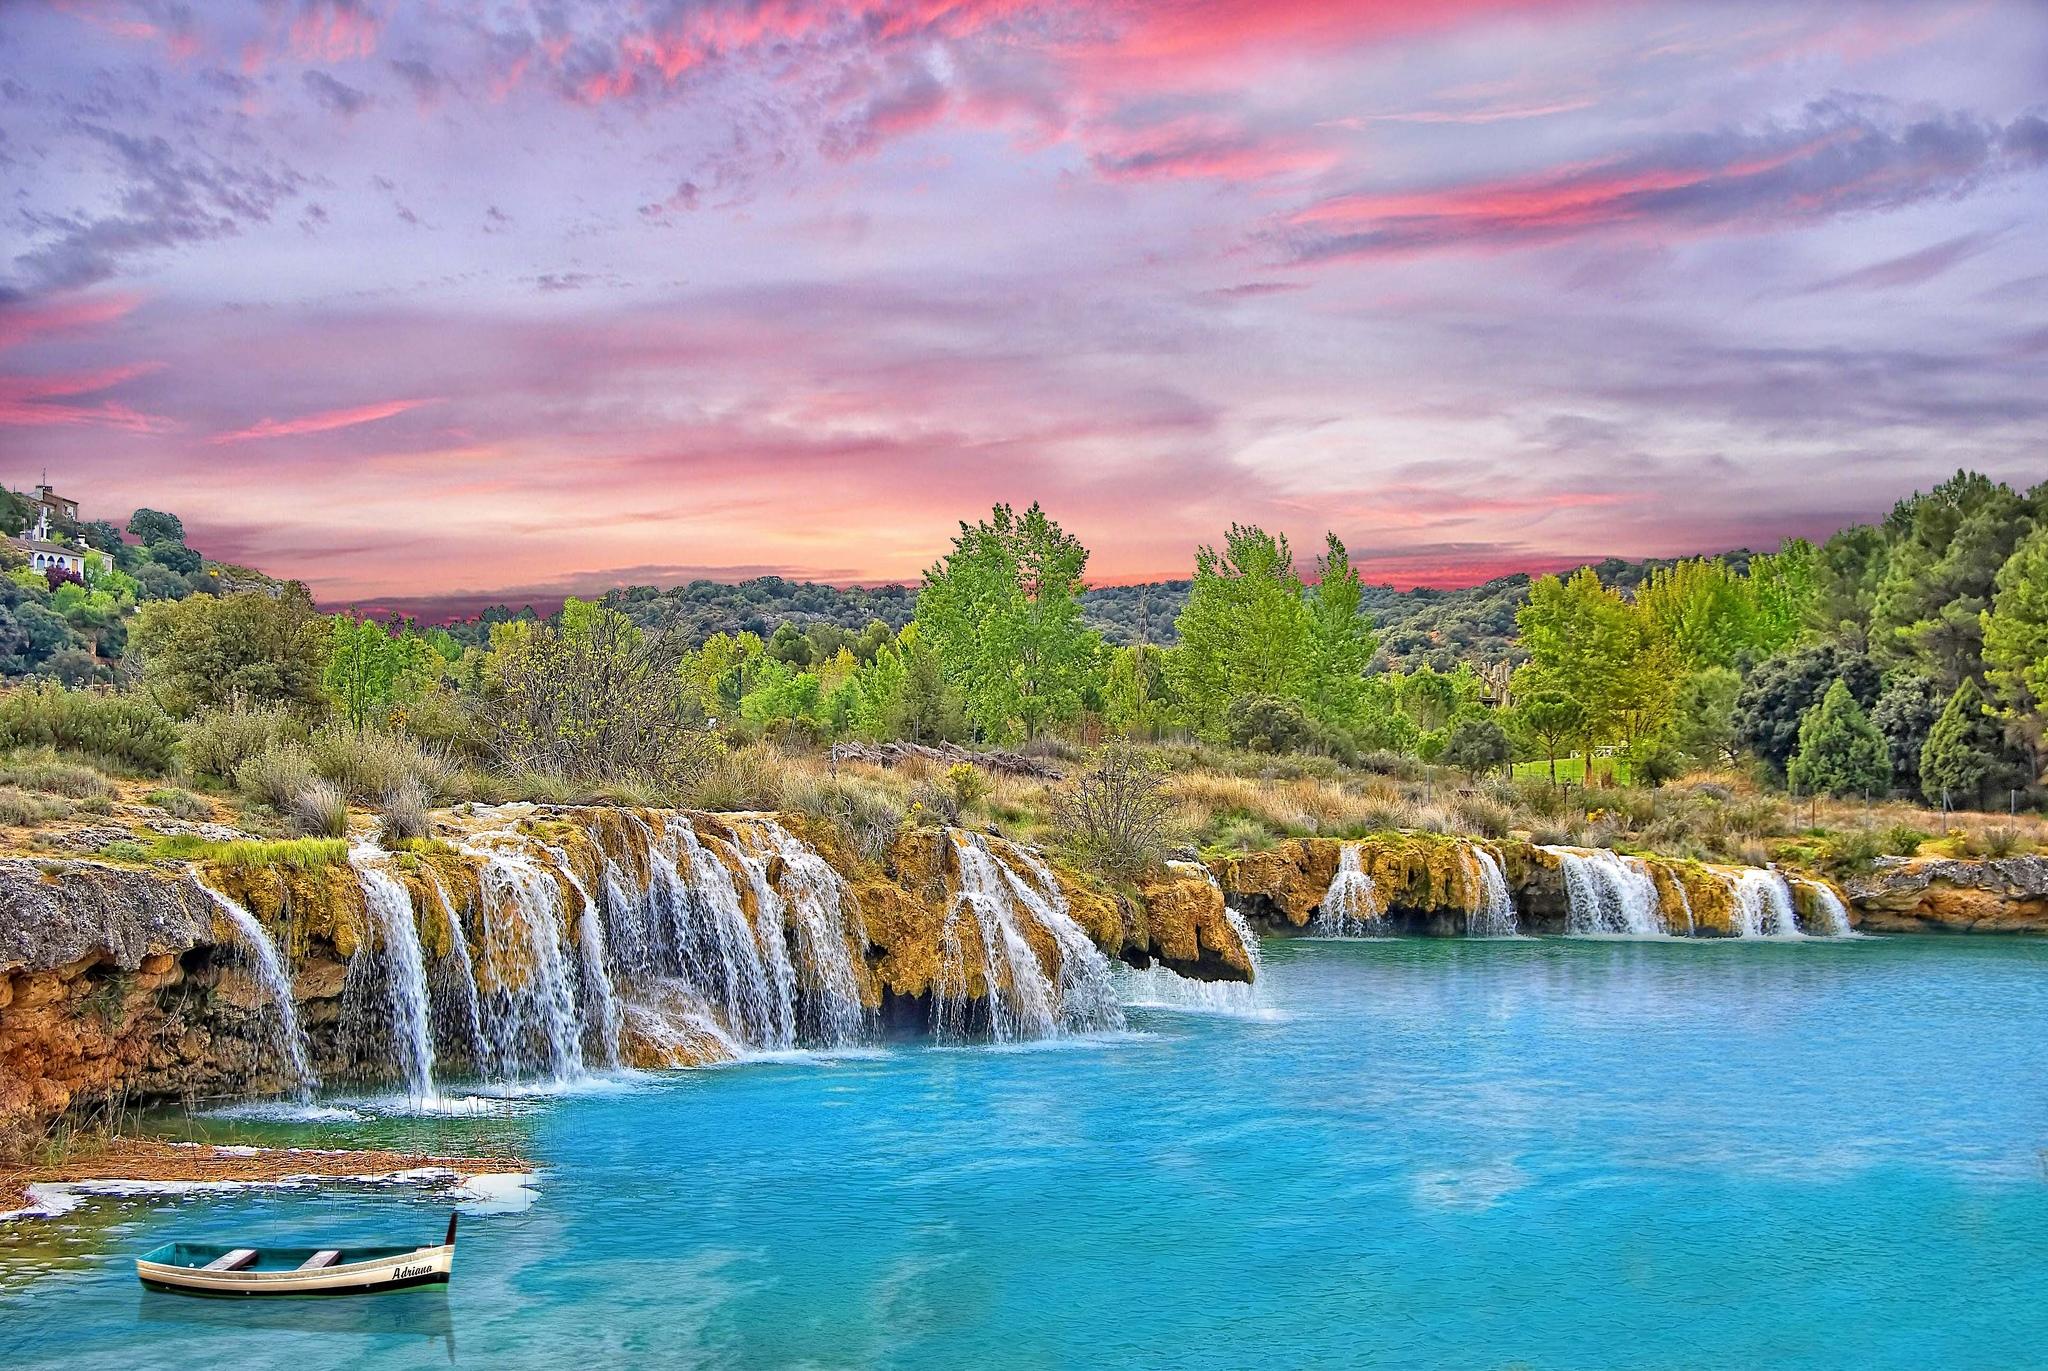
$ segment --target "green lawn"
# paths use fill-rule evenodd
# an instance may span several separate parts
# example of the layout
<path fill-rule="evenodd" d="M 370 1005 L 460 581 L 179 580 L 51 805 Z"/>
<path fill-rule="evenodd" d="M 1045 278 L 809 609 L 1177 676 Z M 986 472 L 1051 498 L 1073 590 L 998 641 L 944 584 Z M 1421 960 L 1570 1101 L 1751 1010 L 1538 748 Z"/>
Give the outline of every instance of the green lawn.
<path fill-rule="evenodd" d="M 1593 759 L 1595 785 L 1611 777 L 1615 784 L 1625 785 L 1629 783 L 1629 768 L 1625 757 L 1601 757 Z M 1574 754 L 1556 761 L 1556 778 L 1560 784 L 1586 785 L 1586 761 L 1581 755 Z M 1543 760 L 1515 762 L 1512 773 L 1516 779 L 1548 780 L 1550 773 L 1548 763 Z"/>

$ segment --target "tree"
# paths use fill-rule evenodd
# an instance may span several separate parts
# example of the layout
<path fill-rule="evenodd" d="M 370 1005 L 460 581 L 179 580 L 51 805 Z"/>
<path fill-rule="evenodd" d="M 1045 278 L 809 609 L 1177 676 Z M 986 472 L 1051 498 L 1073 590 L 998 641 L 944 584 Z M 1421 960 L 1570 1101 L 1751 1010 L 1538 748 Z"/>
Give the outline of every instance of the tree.
<path fill-rule="evenodd" d="M 1069 719 L 1079 712 L 1082 688 L 1095 663 L 1100 638 L 1084 626 L 1080 599 L 1088 551 L 1034 504 L 1019 518 L 1008 505 L 996 505 L 989 520 L 970 526 L 963 522 L 950 554 L 926 572 L 915 615 L 921 640 L 937 659 L 948 683 L 960 691 L 971 719 L 982 736 L 998 742 L 1036 734 L 1048 724 Z"/>
<path fill-rule="evenodd" d="M 1796 640 L 1809 625 L 1819 596 L 1820 560 L 1816 549 L 1804 539 L 1787 539 L 1777 553 L 1751 557 L 1746 581 L 1755 609 L 1752 645 L 1759 655 L 1766 655 Z"/>
<path fill-rule="evenodd" d="M 1877 594 L 1887 569 L 1888 547 L 1884 531 L 1872 525 L 1857 525 L 1839 531 L 1816 551 L 1814 593 L 1807 612 L 1808 625 L 1825 635 L 1851 637 L 1860 645 L 1865 643 Z"/>
<path fill-rule="evenodd" d="M 1350 727 L 1358 718 L 1365 691 L 1366 675 L 1378 644 L 1371 618 L 1361 611 L 1363 591 L 1357 571 L 1350 563 L 1347 549 L 1334 533 L 1326 534 L 1326 554 L 1318 560 L 1318 586 L 1307 596 L 1308 624 L 1305 694 L 1308 707 L 1325 725 Z"/>
<path fill-rule="evenodd" d="M 1987 674 L 1996 703 L 2007 715 L 2028 723 L 2035 738 L 2048 721 L 2048 527 L 2031 534 L 1997 573 L 1993 606 L 1982 614 L 1981 625 Z"/>
<path fill-rule="evenodd" d="M 1556 761 L 1572 739 L 1583 736 L 1586 728 L 1586 713 L 1584 705 L 1574 697 L 1552 687 L 1521 695 L 1510 716 L 1519 730 L 1547 760 L 1552 786 L 1557 782 Z"/>
<path fill-rule="evenodd" d="M 421 636 L 407 628 L 395 635 L 373 619 L 336 615 L 331 622 L 329 647 L 323 680 L 351 727 L 360 732 L 370 722 L 388 723 L 394 709 L 419 697 L 438 678 L 440 659 Z"/>
<path fill-rule="evenodd" d="M 1447 736 L 1442 758 L 1445 763 L 1464 771 L 1475 780 L 1482 774 L 1504 767 L 1512 757 L 1512 747 L 1505 730 L 1493 718 L 1464 718 L 1452 725 Z"/>
<path fill-rule="evenodd" d="M 1529 600 L 1517 614 L 1517 625 L 1530 661 L 1517 672 L 1517 692 L 1557 691 L 1577 701 L 1582 709 L 1583 736 L 1589 756 L 1594 742 L 1641 730 L 1656 704 L 1656 687 L 1648 678 L 1652 670 L 1670 670 L 1644 661 L 1645 648 L 1653 639 L 1647 621 L 1615 591 L 1602 585 L 1592 568 L 1581 568 L 1567 580 L 1545 575 L 1531 584 Z"/>
<path fill-rule="evenodd" d="M 1683 560 L 1668 568 L 1654 569 L 1636 593 L 1636 603 L 1660 637 L 1669 642 L 1686 668 L 1731 667 L 1757 644 L 1760 634 L 1759 609 L 1751 585 L 1719 558 Z"/>
<path fill-rule="evenodd" d="M 1895 786 L 1914 792 L 1920 790 L 1919 759 L 1929 734 L 1944 708 L 1947 697 L 1932 679 L 1915 671 L 1902 669 L 1889 674 L 1870 712 L 1870 721 L 1886 739 Z"/>
<path fill-rule="evenodd" d="M 184 545 L 186 536 L 184 526 L 178 516 L 145 508 L 134 510 L 126 530 L 146 546 L 159 544 Z"/>
<path fill-rule="evenodd" d="M 1966 678 L 1952 694 L 1929 735 L 1920 759 L 1922 793 L 1932 802 L 1945 804 L 1963 803 L 1979 807 L 1991 796 L 2009 786 L 2018 787 L 2031 781 L 2015 763 L 2004 745 L 2002 732 L 1974 678 Z"/>
<path fill-rule="evenodd" d="M 252 592 L 226 595 L 196 594 L 181 600 L 159 600 L 144 604 L 137 613 L 129 641 L 141 659 L 143 681 L 164 711 L 180 717 L 237 701 L 252 705 L 274 703 L 308 715 L 319 712 L 325 704 L 322 688 L 330 641 L 328 620 L 316 611 L 305 585 L 292 581 L 275 594 Z"/>
<path fill-rule="evenodd" d="M 1167 672 L 1168 650 L 1141 643 L 1114 651 L 1104 685 L 1104 719 L 1111 728 L 1129 737 L 1157 737 L 1169 727 L 1175 710 Z"/>
<path fill-rule="evenodd" d="M 1891 542 L 1885 575 L 1876 595 L 1872 617 L 1872 651 L 1888 661 L 1913 665 L 1949 691 L 1966 676 L 1983 676 L 1982 613 L 1989 605 L 2000 569 L 2034 526 L 2031 505 L 2006 486 L 1974 473 L 1960 472 L 1933 490 L 1900 503 L 1885 524 Z"/>
<path fill-rule="evenodd" d="M 1286 536 L 1274 537 L 1258 527 L 1232 524 L 1221 553 L 1208 544 L 1199 548 L 1188 601 L 1175 622 L 1181 643 L 1172 661 L 1174 686 L 1190 723 L 1202 735 L 1219 740 L 1225 735 L 1225 715 L 1233 699 L 1261 694 L 1300 701 L 1308 694 L 1312 629 L 1301 583 Z"/>
<path fill-rule="evenodd" d="M 1226 730 L 1228 739 L 1233 745 L 1255 751 L 1277 753 L 1299 750 L 1313 736 L 1310 720 L 1297 701 L 1270 695 L 1248 695 L 1232 700 L 1226 712 Z"/>
<path fill-rule="evenodd" d="M 1670 742 L 1682 755 L 1697 764 L 1720 765 L 1732 761 L 1735 744 L 1734 711 L 1741 688 L 1741 675 L 1732 668 L 1711 666 L 1690 673 L 1680 682 L 1674 710 L 1674 722 Z"/>
<path fill-rule="evenodd" d="M 1867 708 L 1876 700 L 1880 685 L 1880 672 L 1869 658 L 1851 648 L 1833 643 L 1819 643 L 1789 649 L 1766 660 L 1751 672 L 1737 700 L 1734 721 L 1737 741 L 1781 775 L 1797 749 L 1799 729 L 1808 711 L 1818 704 L 1836 679 L 1843 681 L 1859 704 Z"/>
<path fill-rule="evenodd" d="M 1833 681 L 1821 703 L 1808 712 L 1800 727 L 1798 749 L 1788 766 L 1788 779 L 1795 788 L 1806 793 L 1832 795 L 1881 794 L 1889 789 L 1891 768 L 1887 744 L 1842 680 Z"/>

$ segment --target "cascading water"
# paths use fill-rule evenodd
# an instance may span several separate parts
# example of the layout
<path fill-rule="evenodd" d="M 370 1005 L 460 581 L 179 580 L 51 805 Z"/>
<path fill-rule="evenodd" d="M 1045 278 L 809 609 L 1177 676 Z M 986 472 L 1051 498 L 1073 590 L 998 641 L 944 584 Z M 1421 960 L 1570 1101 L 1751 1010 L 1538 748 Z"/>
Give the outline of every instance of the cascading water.
<path fill-rule="evenodd" d="M 1377 936 L 1386 933 L 1385 911 L 1373 881 L 1362 867 L 1362 849 L 1359 844 L 1347 843 L 1340 848 L 1338 869 L 1315 913 L 1311 927 L 1312 934 L 1327 937 Z"/>
<path fill-rule="evenodd" d="M 760 905 L 759 918 L 763 941 L 786 920 L 795 929 L 797 950 L 796 981 L 802 993 L 798 1003 L 806 1019 L 804 1026 L 821 1046 L 838 1048 L 856 1045 L 867 1037 L 867 1018 L 854 959 L 868 939 L 850 888 L 829 863 L 772 819 L 754 818 L 735 825 L 740 859 L 748 872 Z M 769 881 L 769 863 L 780 858 L 780 882 Z"/>
<path fill-rule="evenodd" d="M 612 980 L 603 924 L 597 905 L 564 849 L 546 844 L 545 849 L 579 900 L 575 916 L 579 976 L 588 1010 L 587 1026 L 596 1037 L 599 1063 L 615 1069 L 620 1063 L 619 1048 L 622 1013 Z"/>
<path fill-rule="evenodd" d="M 1012 845 L 957 830 L 950 835 L 960 882 L 941 934 L 941 967 L 933 991 L 933 1029 L 936 1036 L 958 1040 L 968 1034 L 969 959 L 975 959 L 985 987 L 984 1007 L 991 1037 L 1004 1042 L 1123 1027 L 1123 1018 L 1106 958 L 1074 920 L 1064 896 L 1043 865 Z M 1047 973 L 1029 939 L 1027 922 L 1051 937 L 1060 958 L 1057 979 Z M 1031 879 L 1021 878 L 1003 856 L 1024 866 Z M 976 948 L 970 950 L 966 934 L 971 920 Z"/>
<path fill-rule="evenodd" d="M 422 1101 L 434 1097 L 434 1047 L 426 966 L 411 898 L 405 887 L 382 866 L 388 856 L 369 844 L 353 844 L 348 853 L 380 944 L 388 1013 L 388 1036 L 409 1097 Z M 357 958 L 371 953 L 367 942 Z"/>
<path fill-rule="evenodd" d="M 297 1092 L 303 1099 L 318 1082 L 310 1063 L 306 1039 L 299 1024 L 290 978 L 286 973 L 273 941 L 247 908 L 193 876 L 194 882 L 236 930 L 237 938 L 254 961 L 258 980 L 272 1000 L 280 1020 L 278 1040 L 297 1086 Z"/>
<path fill-rule="evenodd" d="M 736 849 L 726 848 L 746 876 L 761 914 L 750 924 L 733 871 L 700 839 L 686 819 L 664 826 L 665 846 L 654 849 L 655 889 L 669 892 L 666 901 L 676 931 L 673 936 L 679 954 L 672 972 L 697 989 L 700 998 L 721 1008 L 730 1033 L 750 1047 L 768 1050 L 790 1050 L 797 1042 L 797 975 L 787 945 L 781 901 L 768 879 L 765 862 L 747 862 Z"/>
<path fill-rule="evenodd" d="M 1517 936 L 1519 931 L 1516 913 L 1500 862 L 1491 851 L 1477 844 L 1468 844 L 1461 850 L 1468 878 L 1476 888 L 1477 900 L 1467 919 L 1467 936 L 1504 938 Z"/>
<path fill-rule="evenodd" d="M 1833 889 L 1824 882 L 1804 882 L 1812 893 L 1813 904 L 1816 912 L 1812 921 L 1816 926 L 1814 931 L 1821 936 L 1838 937 L 1856 937 L 1846 906 Z"/>
<path fill-rule="evenodd" d="M 1760 868 L 1749 868 L 1730 878 L 1735 907 L 1735 936 L 1742 938 L 1794 938 L 1802 936 L 1796 925 L 1795 908 L 1789 883 L 1777 871 Z"/>
<path fill-rule="evenodd" d="M 1667 930 L 1655 881 L 1643 863 L 1603 849 L 1544 848 L 1558 857 L 1564 877 L 1569 908 L 1567 933 L 1574 935 L 1661 935 Z"/>
<path fill-rule="evenodd" d="M 1182 976 L 1157 963 L 1143 970 L 1127 969 L 1121 973 L 1125 988 L 1125 1003 L 1133 1007 L 1162 1008 L 1246 1018 L 1264 1017 L 1268 1012 L 1265 1004 L 1262 953 L 1258 935 L 1240 913 L 1225 904 L 1224 915 L 1243 945 L 1253 975 L 1250 982 L 1204 982 Z M 1168 867 L 1200 876 L 1221 894 L 1220 885 L 1205 864 L 1172 860 Z"/>
<path fill-rule="evenodd" d="M 464 847 L 463 852 L 480 863 L 481 960 L 488 973 L 479 985 L 491 1073 L 506 1078 L 540 1074 L 557 1081 L 583 1076 L 583 1022 L 563 941 L 564 914 L 560 888 L 554 876 L 525 853 L 501 845 Z"/>
<path fill-rule="evenodd" d="M 449 928 L 449 951 L 442 964 L 447 970 L 442 973 L 443 983 L 452 989 L 464 1030 L 464 1041 L 470 1062 L 481 1071 L 489 1059 L 489 1047 L 484 1033 L 483 1016 L 466 930 L 463 921 L 440 880 L 429 871 L 427 879 L 437 898 Z"/>

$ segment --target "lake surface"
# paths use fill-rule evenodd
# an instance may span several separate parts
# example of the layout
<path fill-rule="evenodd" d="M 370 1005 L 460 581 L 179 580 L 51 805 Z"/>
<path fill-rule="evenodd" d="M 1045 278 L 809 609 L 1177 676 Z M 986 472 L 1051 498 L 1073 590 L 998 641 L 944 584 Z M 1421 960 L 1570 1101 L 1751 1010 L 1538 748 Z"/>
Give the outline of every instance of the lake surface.
<path fill-rule="evenodd" d="M 2018 1367 L 2048 1355 L 2048 942 L 1897 938 L 1790 944 L 1592 941 L 1268 941 L 1265 1018 L 1135 1008 L 1130 1035 L 1015 1049 L 899 1047 L 833 1060 L 787 1060 L 638 1080 L 522 1106 L 516 1117 L 296 1131 L 299 1140 L 405 1133 L 446 1147 L 469 1129 L 516 1131 L 547 1173 L 530 1209 L 466 1219 L 453 1286 L 380 1299 L 245 1306 L 142 1293 L 131 1256 L 169 1238 L 433 1240 L 447 1203 L 411 1190 L 326 1190 L 89 1203 L 60 1221 L 0 1229 L 0 1351 L 10 1366 L 131 1367 L 140 1365 L 914 1367 Z"/>

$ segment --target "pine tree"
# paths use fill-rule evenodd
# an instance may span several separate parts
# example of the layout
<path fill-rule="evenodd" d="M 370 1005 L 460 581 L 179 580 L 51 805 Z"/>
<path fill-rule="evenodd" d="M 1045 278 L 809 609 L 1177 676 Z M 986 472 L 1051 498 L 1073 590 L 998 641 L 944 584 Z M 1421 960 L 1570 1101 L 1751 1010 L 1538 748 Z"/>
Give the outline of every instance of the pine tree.
<path fill-rule="evenodd" d="M 2036 733 L 2048 722 L 2048 527 L 2031 535 L 1998 572 L 1993 606 L 1982 614 L 1981 621 L 1988 677 L 1998 704 L 2008 713 L 2030 723 Z"/>
<path fill-rule="evenodd" d="M 1965 678 L 1950 698 L 1928 736 L 1920 761 L 1922 793 L 1932 802 L 1981 806 L 1989 796 L 2006 787 L 2023 784 L 2025 779 L 2008 754 L 1998 721 L 1988 713 L 1985 697 L 1974 678 Z"/>
<path fill-rule="evenodd" d="M 1880 794 L 1889 789 L 1891 770 L 1886 742 L 1839 677 L 1829 688 L 1822 701 L 1807 713 L 1800 726 L 1798 749 L 1790 763 L 1787 776 L 1795 789 L 1809 794 L 1844 795 Z"/>

